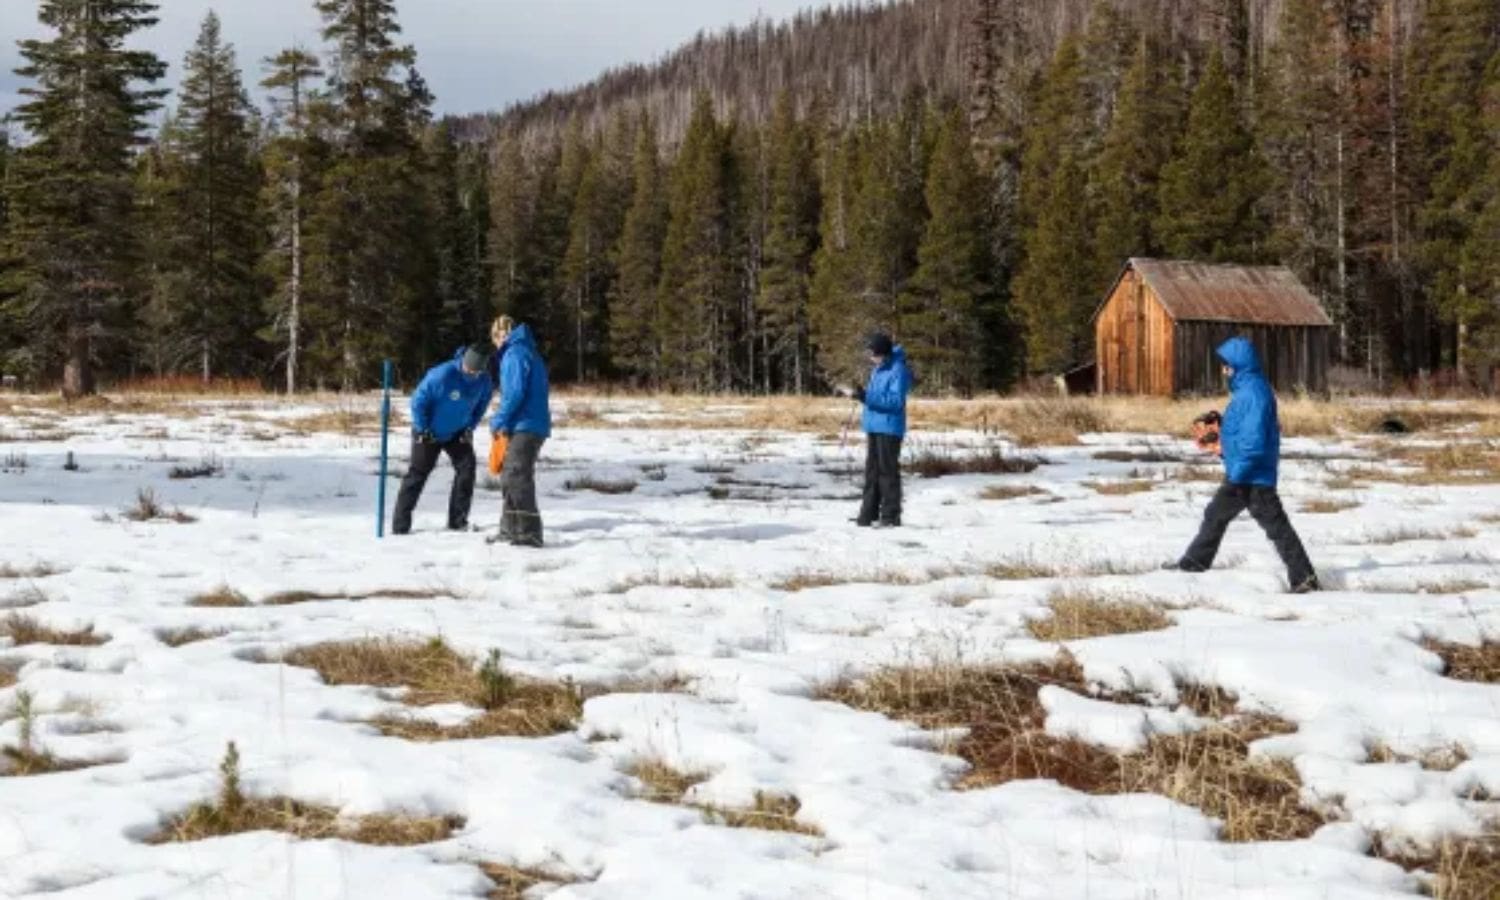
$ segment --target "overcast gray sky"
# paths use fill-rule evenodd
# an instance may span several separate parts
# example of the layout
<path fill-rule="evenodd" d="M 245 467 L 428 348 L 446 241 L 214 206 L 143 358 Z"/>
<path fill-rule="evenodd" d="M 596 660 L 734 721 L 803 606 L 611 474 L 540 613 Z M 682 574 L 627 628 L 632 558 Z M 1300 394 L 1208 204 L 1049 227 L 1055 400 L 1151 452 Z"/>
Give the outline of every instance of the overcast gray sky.
<path fill-rule="evenodd" d="M 397 0 L 405 38 L 417 48 L 421 69 L 435 93 L 440 114 L 494 110 L 545 90 L 576 85 L 619 63 L 654 60 L 702 30 L 749 22 L 759 14 L 779 21 L 802 8 L 832 5 L 834 0 Z M 313 0 L 163 0 L 159 25 L 137 37 L 136 45 L 153 50 L 170 64 L 169 82 L 176 85 L 183 57 L 208 9 L 216 10 L 223 21 L 225 37 L 234 43 L 248 83 L 260 80 L 260 59 L 295 43 L 320 48 Z M 0 0 L 0 114 L 18 103 L 16 91 L 22 80 L 11 72 L 21 61 L 14 41 L 46 34 L 35 20 L 40 0 Z"/>

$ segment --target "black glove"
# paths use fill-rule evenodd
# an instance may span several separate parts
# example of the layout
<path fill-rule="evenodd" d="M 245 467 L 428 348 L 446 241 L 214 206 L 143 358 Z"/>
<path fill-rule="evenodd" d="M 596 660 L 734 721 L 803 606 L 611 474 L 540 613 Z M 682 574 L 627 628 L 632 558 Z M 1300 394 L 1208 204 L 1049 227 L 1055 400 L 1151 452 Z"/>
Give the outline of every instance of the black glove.
<path fill-rule="evenodd" d="M 853 395 L 854 399 L 863 404 L 866 398 L 866 392 L 864 387 L 855 387 Z"/>
<path fill-rule="evenodd" d="M 467 444 L 472 444 L 474 432 L 472 428 L 463 431 L 459 436 L 459 440 Z"/>
<path fill-rule="evenodd" d="M 1222 420 L 1222 416 L 1220 412 L 1216 410 L 1210 410 L 1194 419 L 1194 424 L 1200 424 L 1211 427 L 1217 427 L 1221 425 Z"/>
<path fill-rule="evenodd" d="M 429 429 L 425 429 L 416 433 L 415 438 L 418 443 L 427 444 L 435 444 L 439 443 L 438 439 L 434 432 Z"/>

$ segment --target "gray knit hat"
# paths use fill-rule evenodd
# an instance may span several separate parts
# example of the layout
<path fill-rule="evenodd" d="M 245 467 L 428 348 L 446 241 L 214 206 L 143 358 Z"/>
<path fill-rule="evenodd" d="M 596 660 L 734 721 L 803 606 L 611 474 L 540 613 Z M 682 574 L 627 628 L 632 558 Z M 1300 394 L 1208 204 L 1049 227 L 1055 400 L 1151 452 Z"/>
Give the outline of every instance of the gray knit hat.
<path fill-rule="evenodd" d="M 462 365 L 465 370 L 472 372 L 481 372 L 485 370 L 488 362 L 489 354 L 478 345 L 470 345 L 463 354 Z"/>

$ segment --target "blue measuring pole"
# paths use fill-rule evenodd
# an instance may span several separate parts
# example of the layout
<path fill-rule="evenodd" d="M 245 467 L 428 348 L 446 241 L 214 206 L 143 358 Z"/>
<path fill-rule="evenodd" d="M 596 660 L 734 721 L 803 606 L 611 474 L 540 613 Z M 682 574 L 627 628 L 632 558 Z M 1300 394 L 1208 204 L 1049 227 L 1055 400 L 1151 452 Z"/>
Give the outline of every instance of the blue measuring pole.
<path fill-rule="evenodd" d="M 377 524 L 376 533 L 378 540 L 384 536 L 384 522 L 386 503 L 386 487 L 388 467 L 388 430 L 390 414 L 390 398 L 393 376 L 393 362 L 386 359 L 383 364 L 383 392 L 381 408 L 381 435 L 379 477 L 377 492 Z"/>

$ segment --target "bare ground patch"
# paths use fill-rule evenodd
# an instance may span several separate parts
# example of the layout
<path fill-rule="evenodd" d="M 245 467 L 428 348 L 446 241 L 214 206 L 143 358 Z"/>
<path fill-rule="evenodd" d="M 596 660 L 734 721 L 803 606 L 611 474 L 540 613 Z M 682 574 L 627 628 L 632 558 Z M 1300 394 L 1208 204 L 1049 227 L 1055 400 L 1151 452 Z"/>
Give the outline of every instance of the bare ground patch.
<path fill-rule="evenodd" d="M 342 601 L 356 602 L 377 599 L 415 600 L 434 599 L 459 599 L 459 595 L 451 590 L 440 588 L 387 588 L 355 592 L 327 592 L 303 590 L 292 590 L 273 593 L 263 598 L 260 605 L 267 606 L 285 606 L 311 602 Z"/>
<path fill-rule="evenodd" d="M 982 490 L 979 495 L 982 500 L 1000 501 L 1016 499 L 1024 497 L 1042 495 L 1049 495 L 1048 491 L 1032 485 L 991 485 Z"/>
<path fill-rule="evenodd" d="M 1330 498 L 1315 498 L 1304 501 L 1300 507 L 1300 512 L 1307 514 L 1334 514 L 1357 508 L 1361 505 L 1359 501 Z"/>
<path fill-rule="evenodd" d="M 222 585 L 214 589 L 194 595 L 188 601 L 189 606 L 209 608 L 223 608 L 246 607 L 252 605 L 248 597 L 242 593 L 226 585 Z"/>
<path fill-rule="evenodd" d="M 1487 683 L 1500 683 L 1500 642 L 1487 640 L 1477 646 L 1429 640 L 1422 642 L 1425 648 L 1437 654 L 1443 660 L 1445 676 L 1458 680 Z"/>
<path fill-rule="evenodd" d="M 1083 481 L 1082 485 L 1091 489 L 1100 495 L 1111 496 L 1117 496 L 1130 495 L 1149 492 L 1154 489 L 1154 481 L 1140 479 L 1130 479 L 1118 481 Z"/>

